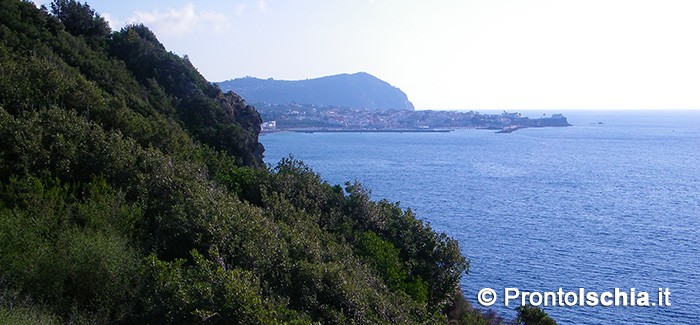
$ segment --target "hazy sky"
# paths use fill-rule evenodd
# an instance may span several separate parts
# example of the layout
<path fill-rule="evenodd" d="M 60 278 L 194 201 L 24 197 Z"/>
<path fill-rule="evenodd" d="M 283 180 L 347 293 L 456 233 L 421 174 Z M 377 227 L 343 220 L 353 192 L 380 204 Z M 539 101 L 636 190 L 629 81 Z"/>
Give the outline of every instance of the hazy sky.
<path fill-rule="evenodd" d="M 202 74 L 212 82 L 247 76 L 281 79 L 304 79 L 342 73 L 367 72 L 403 90 L 418 109 L 499 110 L 544 109 L 700 109 L 700 0 L 346 0 L 266 0 L 200 1 L 94 0 L 87 3 L 109 21 L 113 29 L 120 29 L 126 22 L 141 22 L 150 27 L 168 49 L 180 55 L 186 54 Z"/>

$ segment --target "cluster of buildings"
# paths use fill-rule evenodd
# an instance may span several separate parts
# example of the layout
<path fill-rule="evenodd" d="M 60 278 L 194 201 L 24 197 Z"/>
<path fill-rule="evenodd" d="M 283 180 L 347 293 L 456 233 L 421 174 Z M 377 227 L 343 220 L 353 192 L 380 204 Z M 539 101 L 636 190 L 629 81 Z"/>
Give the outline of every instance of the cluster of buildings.
<path fill-rule="evenodd" d="M 419 111 L 407 110 L 380 110 L 358 109 L 339 107 L 318 107 L 294 104 L 286 105 L 260 105 L 256 106 L 264 121 L 263 129 L 268 131 L 305 128 L 374 130 L 391 129 L 407 129 L 472 128 L 501 128 L 512 125 L 536 126 L 534 122 L 542 119 L 531 120 L 519 113 L 504 112 L 496 115 L 481 114 L 477 112 L 441 111 L 423 110 Z M 556 114 L 551 118 L 565 118 L 560 114 Z"/>

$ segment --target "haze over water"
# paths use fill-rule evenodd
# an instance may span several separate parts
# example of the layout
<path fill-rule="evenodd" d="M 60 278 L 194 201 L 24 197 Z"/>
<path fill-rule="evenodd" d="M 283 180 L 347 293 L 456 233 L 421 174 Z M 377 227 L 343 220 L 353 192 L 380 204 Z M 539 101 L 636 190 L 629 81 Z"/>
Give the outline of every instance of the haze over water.
<path fill-rule="evenodd" d="M 580 288 L 599 293 L 616 289 L 646 291 L 654 303 L 659 288 L 669 288 L 671 307 L 543 307 L 559 324 L 696 324 L 700 319 L 700 151 L 700 111 L 574 111 L 565 113 L 573 127 L 519 130 L 509 135 L 480 130 L 459 130 L 449 133 L 278 133 L 260 137 L 266 148 L 265 162 L 273 164 L 291 153 L 309 165 L 332 185 L 358 179 L 373 192 L 372 198 L 400 201 L 403 208 L 411 208 L 419 218 L 458 240 L 463 253 L 471 261 L 470 274 L 463 277 L 462 287 L 468 299 L 478 308 L 476 293 L 483 288 L 492 288 L 500 295 L 492 308 L 508 318 L 514 317 L 518 301 L 511 301 L 510 308 L 503 305 L 503 288 L 517 288 L 522 291 L 576 291 Z M 524 112 L 532 118 L 541 114 Z"/>

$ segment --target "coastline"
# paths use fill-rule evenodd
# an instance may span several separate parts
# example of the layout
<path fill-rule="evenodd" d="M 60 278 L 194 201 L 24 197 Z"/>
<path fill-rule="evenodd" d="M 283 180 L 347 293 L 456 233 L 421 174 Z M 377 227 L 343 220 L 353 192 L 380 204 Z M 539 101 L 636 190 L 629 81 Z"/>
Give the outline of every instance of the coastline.
<path fill-rule="evenodd" d="M 325 128 L 318 129 L 311 128 L 307 129 L 292 129 L 270 130 L 265 130 L 261 131 L 261 135 L 275 133 L 345 133 L 446 133 L 454 131 L 454 129 L 323 129 Z"/>
<path fill-rule="evenodd" d="M 561 125 L 543 126 L 537 125 L 533 126 L 521 125 L 511 125 L 503 127 L 473 127 L 438 128 L 420 129 L 339 129 L 317 128 L 305 128 L 283 129 L 261 130 L 260 135 L 262 136 L 275 133 L 306 133 L 310 134 L 315 133 L 448 133 L 458 129 L 494 130 L 499 134 L 507 134 L 521 129 L 532 128 L 557 127 L 562 127 L 571 126 L 570 124 L 568 125 Z"/>

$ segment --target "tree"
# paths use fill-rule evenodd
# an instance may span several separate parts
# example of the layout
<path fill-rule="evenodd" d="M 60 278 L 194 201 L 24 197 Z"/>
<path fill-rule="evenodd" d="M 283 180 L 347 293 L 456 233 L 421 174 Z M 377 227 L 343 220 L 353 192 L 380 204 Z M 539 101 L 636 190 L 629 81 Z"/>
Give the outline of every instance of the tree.
<path fill-rule="evenodd" d="M 556 323 L 553 319 L 549 317 L 545 311 L 538 307 L 529 305 L 516 308 L 517 313 L 518 311 L 518 316 L 516 320 L 518 324 L 531 325 L 556 325 Z"/>
<path fill-rule="evenodd" d="M 87 3 L 83 4 L 74 0 L 54 0 L 51 4 L 52 13 L 63 23 L 67 31 L 75 36 L 83 35 L 89 38 L 100 39 L 111 33 L 111 29 L 105 19 L 95 12 Z"/>

